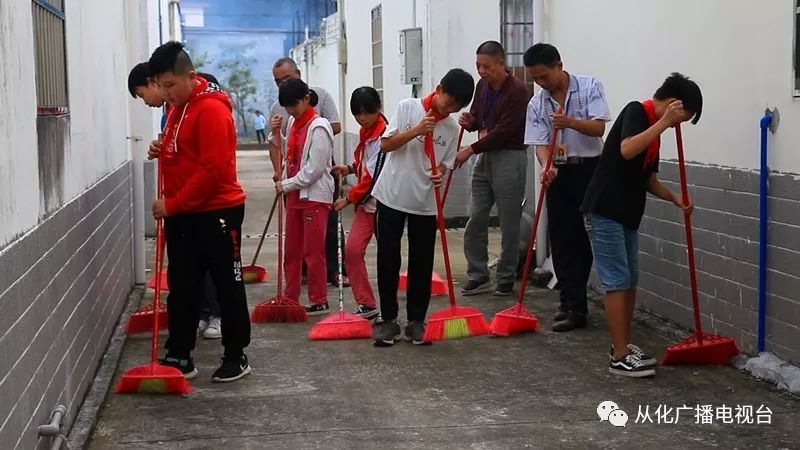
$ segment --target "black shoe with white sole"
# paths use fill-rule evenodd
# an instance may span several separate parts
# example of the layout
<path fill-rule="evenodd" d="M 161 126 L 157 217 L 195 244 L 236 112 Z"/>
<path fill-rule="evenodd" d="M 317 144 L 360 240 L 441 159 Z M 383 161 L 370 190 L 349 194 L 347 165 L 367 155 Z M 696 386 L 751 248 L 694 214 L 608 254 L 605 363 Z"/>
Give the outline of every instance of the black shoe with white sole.
<path fill-rule="evenodd" d="M 658 365 L 657 359 L 645 353 L 641 348 L 637 346 L 629 343 L 627 347 L 629 352 L 639 358 L 642 363 L 647 366 L 652 366 L 654 367 Z M 614 348 L 611 346 L 609 354 L 609 358 L 613 358 L 613 352 Z"/>
<path fill-rule="evenodd" d="M 373 326 L 373 331 L 374 345 L 377 347 L 387 347 L 393 345 L 401 339 L 401 330 L 400 326 L 396 320 L 392 320 L 388 321 L 376 321 Z"/>
<path fill-rule="evenodd" d="M 413 321 L 409 321 L 404 330 L 404 335 L 403 339 L 407 342 L 409 342 L 415 345 L 430 345 L 433 343 L 424 340 L 425 330 L 425 325 L 423 322 Z"/>
<path fill-rule="evenodd" d="M 623 358 L 618 360 L 612 358 L 609 362 L 609 372 L 616 375 L 639 378 L 640 377 L 647 377 L 655 375 L 655 367 L 644 364 L 636 355 L 630 353 Z"/>
<path fill-rule="evenodd" d="M 329 313 L 330 308 L 328 303 L 326 302 L 321 304 L 310 304 L 305 306 L 306 311 L 307 315 L 321 315 Z"/>
<path fill-rule="evenodd" d="M 251 368 L 249 365 L 246 355 L 242 354 L 241 356 L 235 356 L 231 357 L 227 356 L 223 356 L 221 365 L 214 373 L 212 377 L 212 382 L 219 383 L 233 382 L 251 373 Z"/>
<path fill-rule="evenodd" d="M 506 283 L 500 284 L 498 283 L 494 292 L 494 296 L 509 296 L 513 294 L 514 283 Z"/>
<path fill-rule="evenodd" d="M 483 282 L 480 281 L 470 280 L 461 290 L 462 295 L 467 296 L 477 295 L 492 292 L 492 285 L 491 281 L 487 281 Z"/>
<path fill-rule="evenodd" d="M 377 308 L 370 307 L 365 305 L 359 305 L 357 309 L 352 313 L 368 320 L 375 318 L 380 314 Z"/>
<path fill-rule="evenodd" d="M 198 372 L 194 365 L 191 357 L 183 359 L 167 355 L 165 358 L 160 360 L 159 363 L 161 365 L 175 368 L 181 371 L 185 379 L 190 380 L 197 378 Z"/>

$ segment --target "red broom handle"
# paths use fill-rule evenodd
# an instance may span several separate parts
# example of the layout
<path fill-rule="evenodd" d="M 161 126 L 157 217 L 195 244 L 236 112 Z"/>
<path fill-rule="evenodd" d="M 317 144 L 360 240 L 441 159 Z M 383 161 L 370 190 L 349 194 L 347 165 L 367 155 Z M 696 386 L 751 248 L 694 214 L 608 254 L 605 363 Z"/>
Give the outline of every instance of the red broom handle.
<path fill-rule="evenodd" d="M 159 349 L 158 341 L 159 325 L 159 315 L 161 303 L 161 291 L 163 267 L 163 261 L 165 242 L 163 223 L 163 218 L 157 219 L 156 228 L 156 245 L 155 278 L 155 291 L 153 303 L 153 327 L 151 343 L 151 365 L 157 364 L 158 353 Z M 159 199 L 163 199 L 163 170 L 162 162 L 159 158 L 157 162 L 157 194 Z"/>
<path fill-rule="evenodd" d="M 283 283 L 283 265 L 284 263 L 283 248 L 284 206 L 284 198 L 276 193 L 276 198 L 279 198 L 278 203 L 278 296 L 284 296 Z M 277 138 L 277 146 L 280 152 L 281 148 L 281 138 L 279 134 Z M 280 168 L 281 173 L 279 178 L 282 179 L 283 175 L 283 167 Z"/>
<path fill-rule="evenodd" d="M 441 196 L 439 187 L 435 185 L 434 190 L 437 207 L 437 224 L 439 231 L 443 251 L 449 294 L 449 298 L 451 307 L 456 307 L 452 273 L 447 243 L 443 213 L 443 201 Z M 432 174 L 436 176 L 439 172 L 436 164 L 434 152 L 427 152 L 432 168 Z"/>
<path fill-rule="evenodd" d="M 689 212 L 685 212 L 684 217 L 689 269 L 694 319 L 695 325 L 695 332 L 698 342 L 702 342 L 702 332 L 696 275 L 691 220 L 691 216 Z M 675 128 L 677 148 L 678 152 L 680 181 L 683 205 L 688 204 L 689 199 L 685 168 L 684 153 L 680 123 Z"/>
<path fill-rule="evenodd" d="M 536 236 L 543 206 L 547 187 L 543 182 L 539 194 L 536 209 L 531 229 L 521 283 L 518 295 L 517 304 L 520 305 L 523 303 L 526 286 L 533 258 L 533 249 L 536 242 Z M 546 164 L 543 173 L 545 174 L 552 168 L 553 157 L 554 151 L 558 136 L 558 129 L 554 129 L 548 147 Z M 561 108 L 559 108 L 559 113 L 561 112 Z"/>
<path fill-rule="evenodd" d="M 442 203 L 445 204 L 455 170 L 455 166 L 454 169 L 450 171 L 445 187 L 444 192 L 442 196 Z M 463 137 L 465 130 L 462 126 L 459 132 L 456 149 L 460 152 Z"/>

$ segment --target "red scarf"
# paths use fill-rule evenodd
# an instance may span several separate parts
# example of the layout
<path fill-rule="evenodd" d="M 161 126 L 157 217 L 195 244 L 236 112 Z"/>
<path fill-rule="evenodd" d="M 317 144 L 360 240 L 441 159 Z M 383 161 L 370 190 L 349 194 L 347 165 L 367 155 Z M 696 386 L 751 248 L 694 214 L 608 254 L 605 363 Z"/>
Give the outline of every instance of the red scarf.
<path fill-rule="evenodd" d="M 365 156 L 366 143 L 378 138 L 383 134 L 387 126 L 384 116 L 381 114 L 375 124 L 370 128 L 361 127 L 359 135 L 360 139 L 358 144 L 354 152 L 354 158 L 357 162 L 357 176 L 360 178 L 363 171 L 363 167 L 366 163 Z"/>
<path fill-rule="evenodd" d="M 658 157 L 660 148 L 660 135 L 649 144 L 646 150 L 643 166 L 643 170 L 647 170 L 647 168 L 655 162 Z M 657 121 L 654 103 L 653 104 L 652 98 L 641 102 L 643 106 L 649 122 L 650 126 L 653 126 Z"/>
<path fill-rule="evenodd" d="M 436 110 L 432 108 L 432 103 L 437 94 L 436 91 L 433 91 L 422 99 L 422 105 L 426 113 L 430 113 L 437 123 L 448 116 L 440 116 Z M 435 157 L 433 139 L 433 132 L 426 134 L 424 138 L 424 151 L 432 161 L 435 161 Z M 436 168 L 432 168 L 432 172 L 436 170 Z"/>
<path fill-rule="evenodd" d="M 310 122 L 316 117 L 316 112 L 313 107 L 309 106 L 300 118 L 295 119 L 292 125 L 287 141 L 287 153 L 286 157 L 288 162 L 296 162 L 297 155 L 302 151 L 297 144 L 300 131 Z"/>

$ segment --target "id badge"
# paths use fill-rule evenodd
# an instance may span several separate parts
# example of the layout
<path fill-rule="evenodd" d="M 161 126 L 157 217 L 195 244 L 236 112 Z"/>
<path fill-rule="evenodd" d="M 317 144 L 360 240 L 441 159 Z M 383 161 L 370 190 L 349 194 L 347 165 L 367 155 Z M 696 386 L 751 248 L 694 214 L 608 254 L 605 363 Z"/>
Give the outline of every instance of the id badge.
<path fill-rule="evenodd" d="M 489 132 L 485 129 L 481 129 L 480 131 L 479 129 L 479 139 L 483 139 L 488 133 Z"/>
<path fill-rule="evenodd" d="M 562 164 L 567 162 L 568 158 L 568 147 L 564 144 L 560 144 L 555 148 L 554 163 L 557 164 Z"/>

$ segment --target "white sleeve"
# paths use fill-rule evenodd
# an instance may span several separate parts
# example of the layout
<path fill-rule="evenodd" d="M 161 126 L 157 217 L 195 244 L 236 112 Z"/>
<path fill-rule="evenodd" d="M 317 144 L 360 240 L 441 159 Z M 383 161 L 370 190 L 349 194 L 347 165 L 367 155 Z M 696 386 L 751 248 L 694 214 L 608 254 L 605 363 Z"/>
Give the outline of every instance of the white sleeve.
<path fill-rule="evenodd" d="M 398 105 L 394 115 L 391 118 L 384 133 L 383 137 L 391 137 L 395 135 L 404 130 L 408 120 L 405 113 L 405 102 L 401 101 Z"/>
<path fill-rule="evenodd" d="M 309 151 L 309 157 L 303 165 L 298 174 L 282 182 L 283 189 L 288 192 L 307 187 L 315 182 L 324 175 L 333 154 L 333 148 L 334 144 L 327 130 L 320 126 L 316 126 L 309 137 L 311 140 Z"/>
<path fill-rule="evenodd" d="M 528 103 L 526 116 L 526 120 L 524 140 L 524 144 L 529 145 L 548 145 L 550 138 L 550 118 L 545 115 L 542 111 L 540 97 L 536 96 Z"/>

